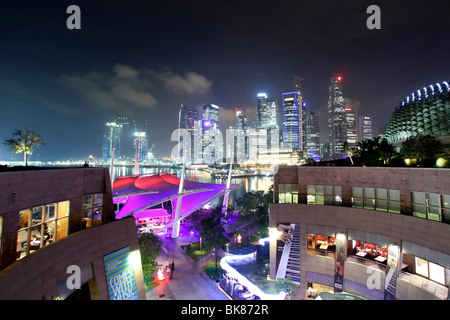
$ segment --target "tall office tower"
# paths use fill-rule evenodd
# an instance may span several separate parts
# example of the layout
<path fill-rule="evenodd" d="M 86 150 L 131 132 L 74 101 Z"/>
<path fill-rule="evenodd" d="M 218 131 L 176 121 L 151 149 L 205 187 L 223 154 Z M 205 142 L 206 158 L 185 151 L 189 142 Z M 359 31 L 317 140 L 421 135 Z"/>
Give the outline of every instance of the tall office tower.
<path fill-rule="evenodd" d="M 196 107 L 188 107 L 181 104 L 179 115 L 179 129 L 185 129 L 189 135 L 191 141 L 190 148 L 190 153 L 187 157 L 187 163 L 193 162 L 194 156 L 194 123 L 198 118 L 198 111 Z M 180 134 L 178 138 L 179 153 L 180 161 L 183 161 L 183 150 L 181 150 L 181 146 L 183 142 L 183 136 Z"/>
<path fill-rule="evenodd" d="M 372 117 L 370 116 L 363 116 L 359 117 L 359 139 L 360 141 L 364 140 L 371 139 L 373 138 L 372 127 Z"/>
<path fill-rule="evenodd" d="M 136 152 L 140 163 L 147 161 L 148 147 L 148 141 L 146 132 L 142 132 L 136 131 L 134 134 L 134 147 L 135 156 L 136 158 Z"/>
<path fill-rule="evenodd" d="M 123 123 L 118 123 L 115 121 L 111 122 L 107 122 L 104 127 L 103 135 L 102 150 L 102 161 L 106 163 L 110 162 L 112 156 L 112 152 L 114 148 L 114 158 L 118 160 L 121 156 L 122 133 Z"/>
<path fill-rule="evenodd" d="M 221 142 L 218 138 L 222 137 L 218 127 L 219 121 L 219 106 L 212 104 L 207 104 L 203 106 L 202 113 L 202 154 L 204 163 L 209 163 L 207 164 L 215 163 L 223 161 L 223 139 Z"/>
<path fill-rule="evenodd" d="M 318 116 L 313 113 L 315 112 L 307 111 L 305 116 L 306 138 L 306 157 L 314 159 L 316 161 L 320 161 L 320 140 L 319 121 Z"/>
<path fill-rule="evenodd" d="M 343 96 L 342 77 L 340 76 L 330 78 L 332 79 L 329 88 L 328 113 L 329 142 L 330 144 L 330 156 L 334 159 L 342 159 L 342 151 L 343 145 L 346 140 L 346 124 L 345 120 L 346 116 L 345 111 L 345 101 Z"/>
<path fill-rule="evenodd" d="M 300 149 L 304 152 L 306 152 L 306 104 L 304 101 L 303 80 L 304 79 L 298 76 L 296 74 L 293 79 L 293 85 L 294 91 L 297 91 L 299 96 L 300 115 L 301 127 L 300 136 L 301 134 L 301 140 Z"/>
<path fill-rule="evenodd" d="M 303 144 L 303 138 L 301 134 L 303 129 L 302 126 L 302 117 L 301 112 L 302 101 L 301 97 L 297 91 L 292 92 L 284 93 L 282 95 L 283 106 L 282 133 L 282 148 L 293 148 L 300 149 Z"/>
<path fill-rule="evenodd" d="M 247 134 L 248 128 L 247 117 L 242 110 L 236 108 L 236 128 L 234 136 L 233 134 L 234 144 L 234 149 L 235 159 L 234 163 L 242 162 L 248 159 L 249 145 L 249 138 Z"/>
<path fill-rule="evenodd" d="M 262 129 L 278 129 L 279 125 L 278 124 L 278 109 L 277 105 L 276 100 L 268 98 L 265 93 L 258 93 L 257 98 L 257 119 L 260 123 Z"/>
<path fill-rule="evenodd" d="M 346 137 L 346 140 L 350 148 L 356 148 L 358 144 L 358 136 L 357 111 L 355 108 L 347 107 L 345 109 Z"/>
<path fill-rule="evenodd" d="M 274 143 L 270 138 L 273 133 L 279 136 L 279 132 L 274 132 L 279 130 L 278 115 L 278 110 L 277 101 L 274 99 L 268 98 L 265 93 L 258 93 L 257 98 L 257 117 L 259 124 L 259 129 L 265 129 L 267 133 L 267 148 L 270 152 L 275 147 L 277 151 L 279 147 L 279 141 L 277 141 L 276 145 L 271 145 Z"/>

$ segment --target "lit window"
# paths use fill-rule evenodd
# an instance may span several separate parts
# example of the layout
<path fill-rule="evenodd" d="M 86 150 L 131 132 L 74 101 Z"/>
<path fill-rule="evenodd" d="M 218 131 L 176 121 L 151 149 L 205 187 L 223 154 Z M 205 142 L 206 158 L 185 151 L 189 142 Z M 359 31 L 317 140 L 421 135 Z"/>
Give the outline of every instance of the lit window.
<path fill-rule="evenodd" d="M 69 217 L 70 201 L 62 201 L 64 202 L 55 203 L 26 209 L 19 212 L 19 227 L 16 250 L 17 254 L 15 258 L 20 259 L 37 250 L 49 244 L 54 241 L 64 238 L 68 235 L 68 223 Z"/>

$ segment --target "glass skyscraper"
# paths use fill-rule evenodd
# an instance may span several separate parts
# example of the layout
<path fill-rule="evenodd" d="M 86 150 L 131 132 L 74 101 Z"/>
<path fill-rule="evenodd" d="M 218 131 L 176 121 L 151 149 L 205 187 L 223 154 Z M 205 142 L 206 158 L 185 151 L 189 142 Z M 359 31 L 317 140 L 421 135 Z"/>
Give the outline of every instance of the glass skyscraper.
<path fill-rule="evenodd" d="M 320 140 L 319 121 L 318 116 L 311 111 L 307 111 L 305 116 L 306 146 L 306 157 L 314 160 L 315 161 L 320 161 Z"/>
<path fill-rule="evenodd" d="M 209 164 L 218 162 L 222 162 L 223 152 L 223 141 L 224 140 L 220 141 L 221 134 L 218 127 L 219 123 L 219 106 L 212 104 L 205 104 L 202 109 L 202 120 L 201 124 L 202 134 L 202 149 L 203 162 Z"/>
<path fill-rule="evenodd" d="M 187 107 L 182 104 L 180 108 L 179 115 L 179 129 L 184 129 L 188 131 L 190 138 L 191 142 L 190 147 L 190 154 L 188 155 L 187 164 L 194 160 L 194 133 L 195 123 L 198 119 L 198 109 L 195 107 Z M 180 161 L 182 161 L 183 156 L 182 152 L 181 147 L 183 140 L 181 133 L 178 138 L 178 145 L 180 149 L 178 152 L 179 153 Z"/>
<path fill-rule="evenodd" d="M 299 149 L 303 145 L 302 136 L 302 107 L 301 109 L 302 104 L 301 97 L 297 91 L 292 92 L 284 93 L 282 95 L 283 106 L 282 133 L 282 148 L 295 148 Z"/>
<path fill-rule="evenodd" d="M 350 148 L 356 148 L 358 144 L 358 137 L 357 110 L 354 108 L 346 107 L 345 110 L 346 133 L 346 140 Z"/>
<path fill-rule="evenodd" d="M 329 133 L 330 155 L 332 159 L 338 159 L 342 158 L 342 151 L 343 145 L 346 140 L 346 124 L 345 101 L 343 95 L 342 77 L 338 76 L 339 77 L 332 77 L 330 83 L 329 88 L 328 111 L 328 125 Z"/>
<path fill-rule="evenodd" d="M 360 117 L 359 118 L 359 140 L 364 140 L 371 139 L 373 138 L 372 129 L 372 117 L 370 116 L 362 116 Z"/>
<path fill-rule="evenodd" d="M 138 157 L 140 163 L 145 162 L 147 161 L 148 147 L 148 141 L 147 137 L 146 132 L 135 132 L 134 137 L 135 135 L 134 142 L 134 150 Z"/>

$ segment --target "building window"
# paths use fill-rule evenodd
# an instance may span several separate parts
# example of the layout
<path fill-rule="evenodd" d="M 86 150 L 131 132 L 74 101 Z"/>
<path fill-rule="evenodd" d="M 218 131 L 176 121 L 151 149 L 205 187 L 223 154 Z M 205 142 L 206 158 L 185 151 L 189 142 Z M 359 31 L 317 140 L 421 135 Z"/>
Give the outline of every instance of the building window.
<path fill-rule="evenodd" d="M 325 235 L 315 234 L 308 234 L 308 238 L 307 247 L 308 249 L 321 250 L 331 251 L 333 252 L 335 251 L 336 243 L 336 237 L 329 236 Z"/>
<path fill-rule="evenodd" d="M 312 185 L 307 185 L 307 204 L 329 205 L 333 205 L 338 206 L 342 205 L 342 190 L 341 186 L 334 186 Z"/>
<path fill-rule="evenodd" d="M 93 194 L 83 196 L 83 212 L 82 229 L 98 226 L 102 223 L 103 203 L 103 193 Z"/>
<path fill-rule="evenodd" d="M 37 250 L 49 244 L 54 241 L 64 238 L 68 235 L 68 222 L 69 218 L 70 201 L 62 202 L 39 206 L 19 211 L 19 228 L 17 241 L 16 258 L 20 259 Z"/>
<path fill-rule="evenodd" d="M 400 190 L 395 190 L 379 188 L 374 188 L 352 187 L 352 207 L 357 208 L 362 208 L 372 210 L 384 211 L 396 213 L 400 213 Z"/>
<path fill-rule="evenodd" d="M 450 196 L 431 193 L 417 192 L 412 192 L 412 202 L 413 216 L 441 222 L 449 222 L 450 206 Z"/>
<path fill-rule="evenodd" d="M 415 257 L 415 273 L 436 282 L 445 286 L 446 284 L 446 275 L 445 268 L 441 266 L 426 260 L 422 259 L 418 257 Z"/>
<path fill-rule="evenodd" d="M 298 203 L 298 184 L 279 184 L 278 187 L 279 203 Z"/>

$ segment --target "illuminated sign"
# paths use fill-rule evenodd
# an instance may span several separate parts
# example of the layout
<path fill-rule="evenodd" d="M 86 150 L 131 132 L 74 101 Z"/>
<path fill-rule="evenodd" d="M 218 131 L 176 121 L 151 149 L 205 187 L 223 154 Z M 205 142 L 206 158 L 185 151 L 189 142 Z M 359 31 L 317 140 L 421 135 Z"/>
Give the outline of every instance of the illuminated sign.
<path fill-rule="evenodd" d="M 138 300 L 138 296 L 134 273 L 134 269 L 130 259 L 130 249 L 128 246 L 122 249 L 105 256 L 104 257 L 104 261 L 110 300 Z"/>

